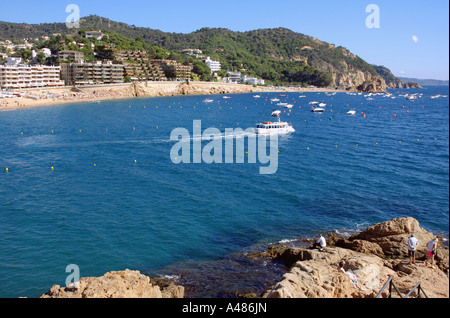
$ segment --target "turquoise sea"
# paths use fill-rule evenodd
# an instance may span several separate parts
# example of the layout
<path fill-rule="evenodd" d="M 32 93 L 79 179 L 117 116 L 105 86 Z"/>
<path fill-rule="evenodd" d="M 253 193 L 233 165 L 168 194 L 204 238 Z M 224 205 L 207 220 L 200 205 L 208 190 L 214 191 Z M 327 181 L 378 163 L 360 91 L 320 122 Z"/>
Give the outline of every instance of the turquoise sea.
<path fill-rule="evenodd" d="M 429 98 L 437 94 L 449 95 L 448 87 L 429 87 L 422 90 L 390 90 L 395 99 L 379 95 L 367 97 L 363 95 L 311 93 L 264 93 L 256 100 L 252 94 L 230 95 L 230 100 L 219 96 L 197 96 L 133 99 L 0 111 L 0 297 L 37 297 L 55 284 L 65 285 L 67 264 L 79 265 L 81 277 L 100 276 L 109 271 L 131 269 L 150 274 L 181 276 L 181 283 L 189 285 L 188 297 L 231 297 L 236 290 L 259 290 L 283 272 L 278 265 L 246 258 L 246 251 L 263 250 L 267 244 L 304 237 L 311 238 L 321 232 L 353 233 L 375 223 L 405 216 L 415 217 L 426 230 L 448 237 L 449 217 L 449 97 Z M 194 120 L 202 120 L 202 129 L 214 127 L 219 129 L 255 127 L 257 122 L 270 120 L 270 112 L 278 107 L 269 100 L 276 97 L 295 106 L 290 111 L 282 108 L 282 119 L 291 122 L 297 132 L 279 139 L 279 162 L 277 174 L 259 175 L 260 164 L 174 164 L 170 158 L 172 130 L 179 127 L 186 128 L 192 133 Z M 310 101 L 326 102 L 326 112 L 319 114 L 310 112 Z M 405 99 L 404 94 L 420 93 L 424 95 L 412 102 Z M 350 108 L 357 111 L 355 116 L 345 115 Z M 208 104 L 201 102 L 207 97 L 215 101 Z"/>

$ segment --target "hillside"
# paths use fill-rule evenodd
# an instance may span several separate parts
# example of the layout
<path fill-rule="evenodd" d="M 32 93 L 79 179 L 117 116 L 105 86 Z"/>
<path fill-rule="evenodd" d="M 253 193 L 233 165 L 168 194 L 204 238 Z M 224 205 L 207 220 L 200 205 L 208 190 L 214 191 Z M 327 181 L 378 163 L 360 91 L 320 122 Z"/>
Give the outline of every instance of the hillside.
<path fill-rule="evenodd" d="M 400 77 L 398 78 L 404 82 L 414 82 L 419 84 L 423 86 L 431 85 L 442 86 L 449 86 L 449 82 L 448 80 L 444 80 L 426 79 L 408 78 L 404 77 Z"/>
<path fill-rule="evenodd" d="M 204 55 L 219 60 L 222 64 L 222 69 L 244 70 L 244 74 L 263 78 L 274 84 L 281 84 L 292 83 L 305 85 L 310 84 L 322 87 L 328 86 L 343 89 L 358 89 L 368 91 L 384 91 L 386 87 L 385 81 L 377 72 L 374 67 L 342 47 L 338 47 L 309 36 L 283 28 L 271 29 L 263 29 L 246 32 L 235 32 L 227 29 L 209 28 L 204 28 L 188 34 L 176 33 L 169 33 L 113 21 L 97 16 L 89 16 L 81 19 L 81 30 L 67 29 L 64 23 L 48 23 L 36 25 L 0 22 L 0 39 L 13 39 L 34 38 L 58 33 L 64 35 L 73 35 L 82 30 L 101 30 L 107 33 L 116 33 L 122 36 L 134 39 L 139 38 L 144 42 L 150 45 L 173 51 L 180 51 L 187 48 L 196 48 L 202 50 Z"/>
<path fill-rule="evenodd" d="M 377 72 L 379 74 L 384 78 L 389 89 L 390 88 L 402 88 L 403 85 L 401 80 L 393 75 L 393 73 L 387 68 L 383 66 L 381 66 L 373 65 L 373 66 Z"/>

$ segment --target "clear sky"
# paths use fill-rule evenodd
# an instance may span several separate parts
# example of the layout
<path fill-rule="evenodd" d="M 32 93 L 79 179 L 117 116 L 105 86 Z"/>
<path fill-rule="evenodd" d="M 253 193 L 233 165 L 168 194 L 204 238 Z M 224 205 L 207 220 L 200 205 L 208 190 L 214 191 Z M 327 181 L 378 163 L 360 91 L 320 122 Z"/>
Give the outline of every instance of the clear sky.
<path fill-rule="evenodd" d="M 287 0 L 174 0 L 120 0 L 72 0 L 68 1 L 54 0 L 23 0 L 18 3 L 13 1 L 2 1 L 0 12 L 0 21 L 33 23 L 56 22 L 64 22 L 69 14 L 65 12 L 66 6 L 73 3 L 79 6 L 81 17 L 94 14 L 132 25 L 157 29 L 167 32 L 189 33 L 204 27 L 222 27 L 237 31 L 246 31 L 264 28 L 284 27 L 348 49 L 370 63 L 388 67 L 397 76 L 449 80 L 449 0 L 430 0 L 426 1 L 410 0 Z M 367 28 L 366 19 L 373 11 L 366 13 L 366 7 L 373 3 L 379 7 L 379 28 Z"/>

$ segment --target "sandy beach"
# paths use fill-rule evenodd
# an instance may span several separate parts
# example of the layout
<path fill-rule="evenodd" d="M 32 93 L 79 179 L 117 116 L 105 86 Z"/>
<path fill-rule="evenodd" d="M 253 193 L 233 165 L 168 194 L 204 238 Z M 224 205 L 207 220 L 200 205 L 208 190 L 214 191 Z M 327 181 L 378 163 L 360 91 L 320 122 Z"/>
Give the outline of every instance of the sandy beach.
<path fill-rule="evenodd" d="M 76 88 L 72 87 L 54 88 L 28 89 L 21 89 L 2 93 L 21 95 L 11 98 L 0 98 L 0 110 L 4 111 L 7 110 L 20 109 L 43 106 L 49 106 L 73 103 L 85 103 L 106 100 L 124 99 L 138 97 L 157 97 L 183 95 L 201 95 L 224 94 L 253 93 L 274 92 L 274 93 L 291 92 L 296 92 L 300 93 L 309 92 L 335 92 L 339 91 L 325 88 L 307 88 L 287 87 L 283 88 L 265 87 L 254 87 L 249 85 L 216 83 L 197 82 L 188 84 L 177 82 L 140 82 L 142 83 L 111 85 L 87 86 Z"/>

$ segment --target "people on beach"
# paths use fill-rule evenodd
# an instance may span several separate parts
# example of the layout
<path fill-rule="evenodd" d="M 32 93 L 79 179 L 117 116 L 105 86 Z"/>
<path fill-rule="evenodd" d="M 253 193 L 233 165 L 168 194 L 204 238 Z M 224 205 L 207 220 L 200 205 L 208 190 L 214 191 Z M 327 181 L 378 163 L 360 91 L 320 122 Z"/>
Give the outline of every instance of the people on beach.
<path fill-rule="evenodd" d="M 415 234 L 411 234 L 410 238 L 408 240 L 408 249 L 409 263 L 411 264 L 415 264 L 416 258 L 416 251 L 419 243 L 416 237 L 415 238 Z"/>
<path fill-rule="evenodd" d="M 429 260 L 431 264 L 433 267 L 437 248 L 438 239 L 436 236 L 435 238 L 427 243 L 427 258 L 424 264 L 426 265 L 424 266 L 428 266 L 428 264 Z"/>
<path fill-rule="evenodd" d="M 353 273 L 349 271 L 345 271 L 344 266 L 345 268 L 345 264 L 346 264 L 344 260 L 342 260 L 339 264 L 337 268 L 337 270 L 344 273 L 350 278 L 350 282 L 352 283 L 355 288 L 356 289 L 360 289 L 358 290 L 364 291 L 364 288 L 360 286 L 359 286 L 356 275 Z"/>
<path fill-rule="evenodd" d="M 321 252 L 326 246 L 326 241 L 324 237 L 320 234 L 318 239 L 315 242 L 312 247 L 313 249 L 318 248 Z"/>

